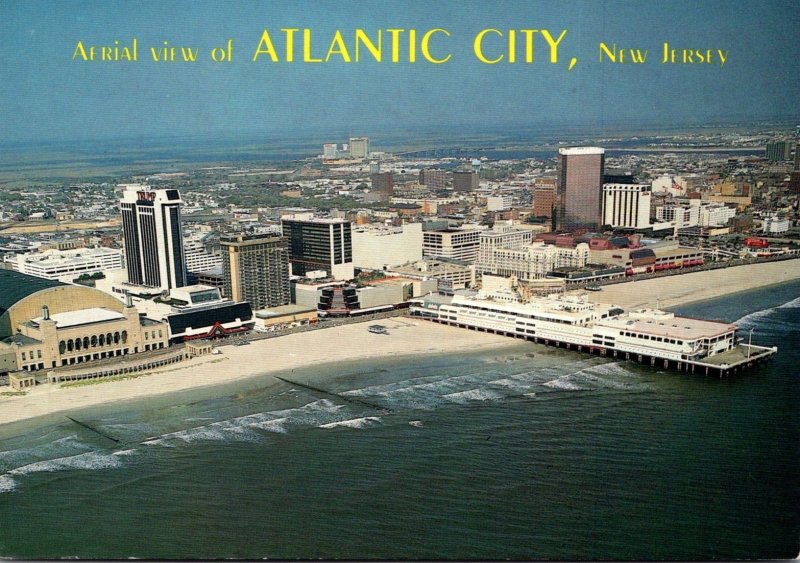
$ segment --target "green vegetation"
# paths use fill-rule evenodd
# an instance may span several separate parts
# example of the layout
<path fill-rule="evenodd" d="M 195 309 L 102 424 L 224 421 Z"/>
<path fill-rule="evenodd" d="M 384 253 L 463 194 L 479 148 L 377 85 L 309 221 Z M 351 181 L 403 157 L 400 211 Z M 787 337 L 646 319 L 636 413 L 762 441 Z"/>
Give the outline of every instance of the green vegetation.
<path fill-rule="evenodd" d="M 3 391 L 5 392 L 0 392 L 0 396 L 8 397 L 17 396 L 25 396 L 27 393 L 24 391 Z"/>
<path fill-rule="evenodd" d="M 86 379 L 62 383 L 59 388 L 76 387 L 80 387 L 105 383 L 139 378 L 149 374 L 149 372 L 138 372 L 138 373 L 115 376 L 102 377 L 93 379 Z"/>

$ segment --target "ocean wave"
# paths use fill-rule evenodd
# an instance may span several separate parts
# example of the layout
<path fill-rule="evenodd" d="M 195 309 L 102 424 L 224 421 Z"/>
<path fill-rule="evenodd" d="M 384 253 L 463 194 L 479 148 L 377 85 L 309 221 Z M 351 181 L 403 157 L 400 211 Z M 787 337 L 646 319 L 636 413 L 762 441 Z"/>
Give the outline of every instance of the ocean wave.
<path fill-rule="evenodd" d="M 488 384 L 504 388 L 511 390 L 518 390 L 524 388 L 529 388 L 531 385 L 520 384 L 520 381 L 510 377 L 491 381 L 489 381 Z"/>
<path fill-rule="evenodd" d="M 172 447 L 177 442 L 190 443 L 202 441 L 223 442 L 233 441 L 244 442 L 261 442 L 264 438 L 264 432 L 277 433 L 288 433 L 288 426 L 317 426 L 339 419 L 344 405 L 338 405 L 327 399 L 321 399 L 299 407 L 247 415 L 166 434 L 147 440 L 142 444 Z"/>
<path fill-rule="evenodd" d="M 71 434 L 52 441 L 27 447 L 0 452 L 0 471 L 4 471 L 10 467 L 20 466 L 44 458 L 58 458 L 70 454 L 78 454 L 92 449 L 91 445 L 80 440 L 76 434 Z"/>
<path fill-rule="evenodd" d="M 747 314 L 734 322 L 739 329 L 748 329 L 757 326 L 760 322 L 768 319 L 772 322 L 776 322 L 783 325 L 789 325 L 789 323 L 772 319 L 770 318 L 778 311 L 783 310 L 800 308 L 800 296 L 780 305 L 764 309 Z"/>
<path fill-rule="evenodd" d="M 8 475 L 21 476 L 42 472 L 53 472 L 69 470 L 93 470 L 117 468 L 121 466 L 122 462 L 117 455 L 93 451 L 65 457 L 35 462 L 20 467 L 7 472 Z"/>
<path fill-rule="evenodd" d="M 122 450 L 117 452 L 107 453 L 92 451 L 70 456 L 33 462 L 13 469 L 0 476 L 0 493 L 10 492 L 16 489 L 18 478 L 37 473 L 44 473 L 73 470 L 96 470 L 113 469 L 121 467 L 123 463 L 120 458 L 133 454 L 136 450 Z"/>
<path fill-rule="evenodd" d="M 470 374 L 460 375 L 450 377 L 438 375 L 412 378 L 390 383 L 375 385 L 347 391 L 340 393 L 344 396 L 385 396 L 389 395 L 393 392 L 404 392 L 410 390 L 417 390 L 436 389 L 441 385 L 456 385 L 460 382 L 467 381 L 475 381 L 476 377 L 482 374 L 488 375 L 490 372 L 478 372 Z"/>
<path fill-rule="evenodd" d="M 287 433 L 288 431 L 285 425 L 289 419 L 287 417 L 269 420 L 252 424 L 253 427 L 264 431 L 276 433 Z"/>
<path fill-rule="evenodd" d="M 589 389 L 583 387 L 576 383 L 567 379 L 567 378 L 571 376 L 563 376 L 560 378 L 554 379 L 541 384 L 547 387 L 555 389 L 571 391 L 584 391 Z"/>
<path fill-rule="evenodd" d="M 488 389 L 477 388 L 464 391 L 447 394 L 442 396 L 445 399 L 452 402 L 462 403 L 466 403 L 470 401 L 482 401 L 497 400 L 503 398 L 504 395 Z"/>
<path fill-rule="evenodd" d="M 328 429 L 340 427 L 344 427 L 356 429 L 362 429 L 375 424 L 381 422 L 381 417 L 360 417 L 362 418 L 357 418 L 324 424 L 317 426 L 320 428 Z"/>
<path fill-rule="evenodd" d="M 561 376 L 550 380 L 541 384 L 550 388 L 572 391 L 589 391 L 603 389 L 610 389 L 630 391 L 637 391 L 646 390 L 650 388 L 646 383 L 637 380 L 639 375 L 626 368 L 622 362 L 610 362 L 593 365 Z"/>
<path fill-rule="evenodd" d="M 15 479 L 9 475 L 0 475 L 0 493 L 5 493 L 14 491 L 16 489 L 17 483 Z"/>

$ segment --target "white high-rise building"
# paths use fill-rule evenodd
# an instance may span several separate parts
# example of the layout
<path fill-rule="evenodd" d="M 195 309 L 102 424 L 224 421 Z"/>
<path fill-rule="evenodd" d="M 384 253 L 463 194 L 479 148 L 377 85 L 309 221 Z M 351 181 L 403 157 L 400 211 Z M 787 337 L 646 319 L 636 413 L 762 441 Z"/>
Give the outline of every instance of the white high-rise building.
<path fill-rule="evenodd" d="M 120 204 L 122 216 L 123 230 L 128 279 L 131 284 L 167 290 L 187 285 L 184 252 L 181 229 L 180 206 L 182 202 L 178 189 L 152 189 L 148 186 L 140 184 L 123 185 L 124 191 Z"/>
<path fill-rule="evenodd" d="M 533 232 L 529 230 L 516 229 L 510 222 L 497 222 L 491 230 L 481 232 L 479 236 L 479 245 L 478 258 L 476 264 L 476 268 L 479 273 L 484 272 L 493 272 L 496 268 L 496 263 L 494 257 L 494 251 L 497 249 L 517 250 L 525 248 L 532 243 Z"/>
<path fill-rule="evenodd" d="M 351 157 L 363 159 L 367 158 L 369 154 L 369 141 L 368 137 L 354 137 L 349 139 L 349 148 Z"/>
<path fill-rule="evenodd" d="M 330 160 L 336 159 L 338 155 L 338 151 L 337 144 L 333 143 L 327 143 L 323 145 L 323 159 Z"/>
<path fill-rule="evenodd" d="M 603 211 L 603 225 L 610 225 L 615 228 L 645 229 L 650 227 L 651 186 L 644 184 L 604 184 L 602 205 Z"/>

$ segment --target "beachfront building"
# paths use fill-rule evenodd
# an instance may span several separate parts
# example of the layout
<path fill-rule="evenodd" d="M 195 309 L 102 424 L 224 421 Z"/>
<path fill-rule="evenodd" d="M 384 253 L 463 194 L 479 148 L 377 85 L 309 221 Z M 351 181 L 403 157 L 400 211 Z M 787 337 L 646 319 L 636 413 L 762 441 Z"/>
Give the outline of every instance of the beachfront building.
<path fill-rule="evenodd" d="M 519 248 L 496 248 L 492 250 L 492 259 L 483 273 L 487 273 L 507 277 L 514 277 L 520 280 L 528 281 L 543 278 L 549 273 L 558 268 L 573 267 L 582 267 L 586 265 L 589 259 L 590 251 L 589 245 L 585 243 L 579 243 L 574 248 L 549 245 L 542 242 L 536 242 Z"/>
<path fill-rule="evenodd" d="M 168 344 L 168 329 L 165 323 L 142 316 L 132 305 L 122 303 L 114 297 L 96 289 L 78 285 L 72 285 L 30 276 L 9 270 L 0 270 L 0 372 L 45 370 L 166 348 Z"/>
<path fill-rule="evenodd" d="M 289 258 L 291 275 L 304 277 L 311 272 L 324 271 L 326 276 L 339 280 L 349 280 L 355 278 L 353 258 L 351 222 L 343 219 L 329 218 L 317 218 L 309 213 L 285 215 L 281 218 L 282 232 L 289 242 Z"/>
<path fill-rule="evenodd" d="M 255 234 L 247 235 L 238 233 L 229 235 L 223 235 L 220 240 L 223 251 L 224 260 L 223 264 L 225 277 L 224 288 L 225 295 L 235 302 L 248 302 L 255 309 L 285 305 L 290 302 L 288 242 L 286 238 L 272 234 Z"/>
<path fill-rule="evenodd" d="M 168 325 L 170 341 L 176 343 L 201 339 L 210 339 L 243 333 L 253 329 L 254 317 L 250 302 L 236 302 L 222 297 L 218 288 L 200 285 L 195 285 L 171 290 L 169 296 L 168 311 L 160 315 L 152 314 L 152 318 L 160 318 Z"/>
<path fill-rule="evenodd" d="M 182 238 L 180 208 L 182 202 L 178 189 L 154 189 L 142 184 L 129 184 L 125 186 L 120 206 L 121 210 L 128 280 L 130 284 L 166 290 L 187 285 L 184 251 Z"/>
<path fill-rule="evenodd" d="M 501 248 L 515 250 L 523 248 L 531 244 L 533 234 L 531 230 L 516 229 L 511 222 L 497 222 L 491 230 L 481 232 L 479 236 L 479 245 L 478 258 L 476 264 L 476 270 L 480 273 L 485 271 L 490 272 L 494 270 L 496 266 L 494 255 L 494 251 Z"/>

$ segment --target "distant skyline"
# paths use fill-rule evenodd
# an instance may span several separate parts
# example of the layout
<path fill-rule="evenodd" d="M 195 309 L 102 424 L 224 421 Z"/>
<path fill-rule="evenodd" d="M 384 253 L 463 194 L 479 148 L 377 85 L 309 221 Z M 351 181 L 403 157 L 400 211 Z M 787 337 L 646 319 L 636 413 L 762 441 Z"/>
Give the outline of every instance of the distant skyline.
<path fill-rule="evenodd" d="M 153 1 L 131 2 L 8 0 L 0 4 L 0 93 L 2 142 L 187 135 L 191 136 L 326 131 L 343 135 L 420 128 L 463 126 L 468 134 L 501 127 L 593 127 L 600 132 L 623 122 L 650 126 L 699 125 L 732 121 L 791 119 L 800 115 L 800 44 L 797 40 L 798 4 L 787 0 L 764 2 L 695 1 L 649 2 L 623 1 L 459 2 L 359 2 Z M 410 65 L 403 49 L 398 63 L 389 61 L 388 31 L 384 37 L 384 60 L 346 63 L 334 55 L 328 63 L 271 62 L 267 55 L 251 61 L 266 28 L 283 58 L 284 27 L 312 29 L 312 57 L 323 57 L 337 28 L 351 52 L 356 27 L 374 39 L 378 29 L 446 29 L 430 39 L 434 57 L 452 56 L 444 65 L 419 61 Z M 510 29 L 568 30 L 559 46 L 559 63 L 550 64 L 547 43 L 535 35 L 533 64 L 524 64 L 521 48 L 525 42 L 519 30 L 517 63 L 482 64 L 473 52 L 473 37 L 487 27 L 500 31 L 487 33 L 484 50 L 490 58 L 500 55 Z M 72 59 L 79 40 L 85 45 L 130 45 L 135 36 L 138 47 L 138 62 L 88 62 Z M 729 51 L 722 69 L 715 53 L 714 64 L 661 64 L 665 41 L 670 47 Z M 599 42 L 649 51 L 646 64 L 599 63 Z M 192 46 L 200 49 L 196 63 L 155 63 L 148 50 L 166 41 L 172 46 Z M 232 39 L 233 62 L 211 62 L 209 50 L 226 45 Z M 302 30 L 296 36 L 296 59 L 302 56 Z M 579 59 L 572 70 L 566 70 L 572 57 Z"/>

